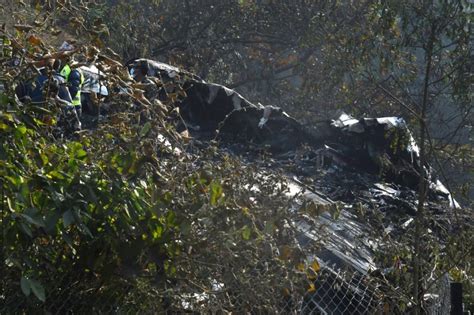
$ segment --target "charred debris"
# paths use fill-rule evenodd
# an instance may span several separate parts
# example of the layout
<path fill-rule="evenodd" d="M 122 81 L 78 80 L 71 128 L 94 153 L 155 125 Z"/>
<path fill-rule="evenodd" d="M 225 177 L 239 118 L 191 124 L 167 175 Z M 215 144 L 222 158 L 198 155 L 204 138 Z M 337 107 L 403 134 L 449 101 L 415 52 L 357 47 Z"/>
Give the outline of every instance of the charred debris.
<path fill-rule="evenodd" d="M 398 117 L 367 118 L 357 119 L 342 112 L 335 120 L 322 121 L 312 126 L 304 126 L 278 107 L 252 103 L 237 92 L 222 85 L 207 82 L 195 75 L 166 64 L 146 59 L 138 59 L 128 64 L 129 70 L 145 63 L 150 77 L 157 77 L 163 82 L 180 80 L 186 94 L 179 103 L 179 111 L 182 119 L 177 128 L 181 131 L 186 130 L 197 141 L 218 140 L 222 148 L 253 162 L 257 162 L 262 152 L 270 153 L 271 167 L 280 167 L 291 171 L 289 175 L 298 177 L 313 176 L 320 171 L 335 173 L 339 172 L 348 177 L 348 181 L 339 181 L 339 191 L 344 187 L 351 189 L 350 178 L 355 182 L 361 177 L 359 184 L 365 183 L 374 185 L 368 188 L 384 191 L 386 195 L 400 195 L 401 190 L 417 191 L 420 170 L 423 166 L 430 175 L 430 195 L 429 202 L 433 202 L 444 208 L 460 207 L 446 188 L 436 176 L 429 165 L 420 165 L 418 147 L 405 121 Z M 149 98 L 159 98 L 164 96 L 166 86 L 155 93 L 144 93 Z M 348 195 L 342 201 L 348 202 L 352 196 Z M 336 198 L 343 197 L 340 193 L 332 196 Z M 413 215 L 414 208 L 407 211 Z"/>
<path fill-rule="evenodd" d="M 347 300 L 346 307 L 355 310 L 359 307 L 366 310 L 376 306 L 375 291 L 367 290 L 367 285 L 356 286 L 344 280 L 339 270 L 350 270 L 363 276 L 375 271 L 383 273 L 386 268 L 377 261 L 375 252 L 384 246 L 385 235 L 395 238 L 404 234 L 412 227 L 417 206 L 417 190 L 420 170 L 423 166 L 430 175 L 430 188 L 426 207 L 429 212 L 449 221 L 449 211 L 459 206 L 429 166 L 420 164 L 418 147 L 404 120 L 398 117 L 368 118 L 357 119 L 343 113 L 333 120 L 324 121 L 309 127 L 301 124 L 278 107 L 254 104 L 237 92 L 219 84 L 209 83 L 190 73 L 169 65 L 146 59 L 137 59 L 128 64 L 129 70 L 146 66 L 149 77 L 156 77 L 165 83 L 161 89 L 147 90 L 145 96 L 149 99 L 165 97 L 167 82 L 179 81 L 186 93 L 178 105 L 181 118 L 177 131 L 186 131 L 192 137 L 195 144 L 204 146 L 211 140 L 217 140 L 221 149 L 239 157 L 247 163 L 255 163 L 265 172 L 280 171 L 287 177 L 289 193 L 296 201 L 296 208 L 306 207 L 318 212 L 317 216 L 308 215 L 298 223 L 301 233 L 299 240 L 302 249 L 310 242 L 316 242 L 324 234 L 325 240 L 322 249 L 315 254 L 325 271 L 319 280 L 319 289 L 311 301 L 322 311 L 331 311 L 330 306 L 324 304 L 322 297 L 327 294 L 337 297 L 337 293 L 328 281 L 337 281 L 357 298 Z M 374 220 L 382 221 L 381 231 L 373 231 L 370 222 Z"/>

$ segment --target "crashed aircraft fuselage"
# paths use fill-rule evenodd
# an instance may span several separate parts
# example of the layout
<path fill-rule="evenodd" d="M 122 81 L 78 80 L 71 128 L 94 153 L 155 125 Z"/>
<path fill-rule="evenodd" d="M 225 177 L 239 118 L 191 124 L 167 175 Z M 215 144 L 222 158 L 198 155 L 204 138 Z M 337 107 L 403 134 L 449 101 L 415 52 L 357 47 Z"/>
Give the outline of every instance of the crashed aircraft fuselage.
<path fill-rule="evenodd" d="M 357 119 L 342 113 L 337 119 L 324 121 L 310 127 L 305 127 L 278 107 L 254 104 L 237 92 L 219 84 L 208 83 L 197 76 L 165 64 L 145 59 L 138 59 L 129 64 L 129 69 L 145 65 L 148 75 L 157 77 L 162 82 L 178 80 L 187 94 L 178 104 L 184 123 L 183 128 L 187 129 L 190 135 L 198 138 L 219 139 L 222 145 L 228 147 L 238 144 L 234 151 L 239 154 L 252 148 L 271 152 L 274 160 L 273 169 L 290 163 L 294 164 L 287 173 L 290 192 L 300 206 L 309 201 L 324 205 L 337 205 L 337 216 L 325 212 L 318 219 L 297 222 L 301 232 L 300 245 L 318 238 L 323 228 L 327 231 L 326 244 L 316 256 L 330 270 L 337 268 L 349 269 L 365 274 L 378 268 L 373 256 L 378 240 L 367 237 L 371 232 L 358 218 L 356 208 L 361 204 L 377 206 L 388 219 L 384 233 L 401 233 L 411 224 L 416 213 L 417 192 L 422 167 L 429 174 L 430 190 L 428 200 L 440 211 L 459 206 L 449 192 L 435 176 L 428 164 L 421 165 L 418 148 L 404 120 L 398 117 L 368 118 Z M 299 180 L 302 176 L 306 182 L 312 181 L 312 185 L 304 184 Z M 320 310 L 327 311 L 324 307 L 319 304 Z"/>

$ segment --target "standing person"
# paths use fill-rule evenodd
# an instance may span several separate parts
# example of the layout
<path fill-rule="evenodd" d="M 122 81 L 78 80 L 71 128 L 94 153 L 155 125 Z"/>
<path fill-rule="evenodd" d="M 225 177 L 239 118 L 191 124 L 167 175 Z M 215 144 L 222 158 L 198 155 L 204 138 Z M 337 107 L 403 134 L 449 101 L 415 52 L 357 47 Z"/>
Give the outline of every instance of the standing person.
<path fill-rule="evenodd" d="M 82 112 L 81 95 L 81 89 L 84 82 L 84 77 L 82 71 L 78 68 L 71 69 L 67 63 L 61 70 L 60 75 L 64 77 L 67 83 L 70 94 L 72 98 L 72 104 L 75 108 L 80 117 Z"/>
<path fill-rule="evenodd" d="M 84 82 L 84 76 L 82 72 L 79 68 L 71 68 L 70 63 L 72 63 L 72 58 L 68 58 L 63 61 L 62 67 L 60 71 L 60 75 L 66 80 L 70 94 L 72 98 L 72 104 L 80 118 L 82 112 L 81 95 L 81 89 Z M 60 51 L 65 51 L 74 50 L 73 46 L 67 42 L 65 42 L 60 46 Z"/>
<path fill-rule="evenodd" d="M 62 133 L 70 133 L 81 129 L 81 124 L 75 108 L 72 104 L 72 99 L 65 78 L 58 74 L 58 67 L 60 61 L 52 59 L 47 59 L 40 63 L 43 67 L 37 69 L 37 76 L 32 80 L 21 82 L 15 87 L 15 93 L 20 101 L 27 105 L 46 106 L 54 101 L 61 109 L 56 118 L 58 122 L 57 126 Z"/>
<path fill-rule="evenodd" d="M 0 57 L 9 58 L 13 57 L 12 56 L 13 49 L 11 40 L 5 35 L 3 35 L 1 40 L 2 48 L 0 51 Z"/>

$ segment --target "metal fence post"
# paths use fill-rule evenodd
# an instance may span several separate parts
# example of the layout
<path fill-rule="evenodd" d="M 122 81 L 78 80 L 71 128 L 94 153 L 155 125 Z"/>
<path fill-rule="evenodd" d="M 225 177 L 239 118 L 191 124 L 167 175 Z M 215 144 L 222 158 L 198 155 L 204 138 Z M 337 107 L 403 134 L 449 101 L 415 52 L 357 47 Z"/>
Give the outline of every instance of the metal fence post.
<path fill-rule="evenodd" d="M 450 314 L 453 315 L 462 315 L 463 313 L 462 298 L 462 283 L 457 282 L 453 282 L 450 284 L 451 298 L 451 309 Z"/>

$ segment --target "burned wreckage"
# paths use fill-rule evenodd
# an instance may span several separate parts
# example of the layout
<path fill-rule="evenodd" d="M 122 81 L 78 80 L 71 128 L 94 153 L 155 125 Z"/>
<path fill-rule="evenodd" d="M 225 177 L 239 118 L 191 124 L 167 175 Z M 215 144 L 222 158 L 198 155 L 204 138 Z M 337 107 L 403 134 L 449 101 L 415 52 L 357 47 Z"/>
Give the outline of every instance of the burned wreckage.
<path fill-rule="evenodd" d="M 324 121 L 310 127 L 304 126 L 277 107 L 252 103 L 237 92 L 218 84 L 209 83 L 190 73 L 166 64 L 145 59 L 137 59 L 127 64 L 132 74 L 139 69 L 146 69 L 148 77 L 158 77 L 162 83 L 181 79 L 186 95 L 178 105 L 183 121 L 180 128 L 188 131 L 193 138 L 201 140 L 218 139 L 222 148 L 252 163 L 259 163 L 259 149 L 271 153 L 271 158 L 261 165 L 269 171 L 280 169 L 286 174 L 289 188 L 288 194 L 296 200 L 295 208 L 309 207 L 319 214 L 315 217 L 308 216 L 299 222 L 300 232 L 299 242 L 302 249 L 309 243 L 325 235 L 324 244 L 320 251 L 314 254 L 322 268 L 315 291 L 302 303 L 301 313 L 343 313 L 360 314 L 373 313 L 380 310 L 382 299 L 369 285 L 364 276 L 377 270 L 383 273 L 386 266 L 379 266 L 374 254 L 382 242 L 383 235 L 403 234 L 412 226 L 417 207 L 417 189 L 421 167 L 431 176 L 426 208 L 435 213 L 448 213 L 451 209 L 459 206 L 444 185 L 436 178 L 428 165 L 421 165 L 418 148 L 404 120 L 397 117 L 369 118 L 357 119 L 343 113 L 337 119 Z M 384 228 L 376 238 L 361 214 L 364 209 L 373 209 L 383 218 Z M 357 275 L 348 280 L 343 271 L 349 271 Z M 438 303 L 442 303 L 443 294 L 437 294 Z M 145 95 L 150 99 L 161 95 Z"/>

